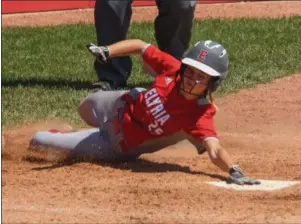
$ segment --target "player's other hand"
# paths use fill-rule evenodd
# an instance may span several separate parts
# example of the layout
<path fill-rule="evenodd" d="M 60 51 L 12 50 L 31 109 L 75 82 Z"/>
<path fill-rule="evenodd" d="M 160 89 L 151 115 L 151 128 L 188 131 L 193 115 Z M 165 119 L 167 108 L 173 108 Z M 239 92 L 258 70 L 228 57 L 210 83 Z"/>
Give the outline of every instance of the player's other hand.
<path fill-rule="evenodd" d="M 109 50 L 107 46 L 98 46 L 92 43 L 91 43 L 87 45 L 86 46 L 90 52 L 91 53 L 92 53 L 101 64 L 105 64 L 108 60 L 109 56 Z"/>
<path fill-rule="evenodd" d="M 234 165 L 229 171 L 229 175 L 227 179 L 227 183 L 229 184 L 232 183 L 240 185 L 251 185 L 260 184 L 260 181 L 254 179 L 250 179 L 246 176 L 244 175 L 242 170 L 238 165 Z"/>

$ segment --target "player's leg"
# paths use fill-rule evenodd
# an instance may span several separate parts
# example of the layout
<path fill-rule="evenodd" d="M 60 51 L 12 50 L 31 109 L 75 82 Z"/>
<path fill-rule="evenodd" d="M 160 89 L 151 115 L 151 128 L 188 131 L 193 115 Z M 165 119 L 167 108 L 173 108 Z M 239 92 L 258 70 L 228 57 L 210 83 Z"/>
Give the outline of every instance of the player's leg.
<path fill-rule="evenodd" d="M 126 93 L 127 93 L 135 100 L 138 94 L 146 90 L 143 88 L 135 88 L 128 91 L 107 91 L 103 92 L 101 91 L 91 94 L 83 100 L 80 104 L 79 109 L 79 113 L 82 119 L 88 124 L 95 127 L 100 127 L 106 130 L 109 135 L 110 141 L 112 146 L 118 155 L 119 159 L 126 160 L 135 158 L 139 156 L 138 152 L 134 150 L 130 153 L 128 152 L 122 153 L 120 149 L 119 143 L 122 139 L 120 134 L 116 135 L 114 121 L 118 117 L 116 117 L 118 109 L 124 106 L 124 102 L 120 97 Z"/>
<path fill-rule="evenodd" d="M 93 129 L 85 130 L 75 132 L 65 133 L 59 133 L 61 132 L 54 133 L 50 131 L 41 131 L 36 133 L 31 140 L 29 149 L 33 151 L 50 150 L 65 152 L 74 155 L 87 156 L 94 159 L 105 161 L 114 161 L 116 158 L 115 153 L 110 143 L 108 134 L 105 130 L 101 130 L 97 128 Z"/>
<path fill-rule="evenodd" d="M 121 96 L 127 93 L 135 100 L 136 96 L 142 92 L 146 89 L 137 87 L 127 91 L 119 90 L 121 91 L 100 91 L 91 94 L 83 100 L 81 102 L 79 106 L 79 113 L 81 118 L 89 125 L 95 127 L 103 127 L 105 123 L 112 120 L 116 114 L 118 108 L 124 106 L 124 102 L 121 100 Z"/>
<path fill-rule="evenodd" d="M 99 46 L 104 45 L 109 45 L 116 42 L 126 39 L 127 34 L 130 23 L 132 12 L 131 4 L 133 0 L 110 1 L 112 0 L 97 0 L 95 4 L 94 18 L 97 37 L 97 41 Z M 98 75 L 99 81 L 104 81 L 109 82 L 113 89 L 126 86 L 126 82 L 130 75 L 132 67 L 132 63 L 130 57 L 120 57 L 109 60 L 109 62 L 105 64 L 101 64 L 97 61 L 95 61 L 95 69 Z M 109 89 L 104 88 L 105 91 Z"/>
<path fill-rule="evenodd" d="M 95 127 L 103 127 L 104 123 L 105 123 L 113 118 L 114 114 L 116 113 L 117 107 L 122 105 L 120 98 L 127 91 L 100 91 L 95 93 L 91 94 L 83 100 L 81 102 L 79 106 L 79 114 L 82 119 L 89 125 Z"/>
<path fill-rule="evenodd" d="M 191 32 L 193 21 L 196 2 L 195 0 L 156 0 L 157 5 L 159 10 L 159 13 L 155 20 L 155 34 L 158 45 L 160 49 L 171 54 L 172 55 L 177 58 L 180 59 L 188 47 L 191 36 Z"/>

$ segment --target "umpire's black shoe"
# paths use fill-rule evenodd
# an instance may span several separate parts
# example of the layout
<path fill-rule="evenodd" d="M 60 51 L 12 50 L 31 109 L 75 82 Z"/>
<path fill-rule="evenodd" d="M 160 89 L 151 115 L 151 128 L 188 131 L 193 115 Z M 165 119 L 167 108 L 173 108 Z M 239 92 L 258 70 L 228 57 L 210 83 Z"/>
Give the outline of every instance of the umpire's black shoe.
<path fill-rule="evenodd" d="M 106 81 L 99 81 L 95 83 L 92 86 L 92 92 L 94 93 L 98 91 L 108 91 L 112 90 L 112 87 L 110 83 Z"/>
<path fill-rule="evenodd" d="M 107 81 L 99 81 L 95 83 L 94 83 L 92 87 L 92 92 L 94 93 L 98 91 L 107 91 L 118 90 L 122 90 L 126 89 L 127 85 L 125 84 L 115 87 L 114 85 Z"/>

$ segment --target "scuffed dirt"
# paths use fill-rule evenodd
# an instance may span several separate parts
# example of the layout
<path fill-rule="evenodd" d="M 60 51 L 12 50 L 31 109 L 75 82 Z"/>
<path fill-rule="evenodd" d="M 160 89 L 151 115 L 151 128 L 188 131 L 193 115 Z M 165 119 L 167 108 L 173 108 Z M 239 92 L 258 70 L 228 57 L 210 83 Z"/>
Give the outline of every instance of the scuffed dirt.
<path fill-rule="evenodd" d="M 206 181 L 221 180 L 227 175 L 211 164 L 206 153 L 200 157 L 190 144 L 184 141 L 172 147 L 151 155 L 145 155 L 137 163 L 101 164 L 85 162 L 64 163 L 49 155 L 36 159 L 35 155 L 29 155 L 26 148 L 33 133 L 38 130 L 46 130 L 53 127 L 63 130 L 73 129 L 66 124 L 58 122 L 49 122 L 9 129 L 4 129 L 5 146 L 2 152 L 2 173 L 3 177 L 2 190 L 3 221 L 19 223 L 175 223 L 301 223 L 301 184 L 283 190 L 272 192 L 239 192 L 223 189 L 218 189 L 205 183 Z M 241 91 L 216 100 L 219 110 L 216 119 L 216 123 L 223 145 L 251 177 L 262 179 L 287 180 L 301 180 L 300 169 L 301 150 L 300 127 L 301 95 L 296 93 L 301 93 L 301 74 L 273 81 L 271 84 L 258 85 L 254 88 Z"/>

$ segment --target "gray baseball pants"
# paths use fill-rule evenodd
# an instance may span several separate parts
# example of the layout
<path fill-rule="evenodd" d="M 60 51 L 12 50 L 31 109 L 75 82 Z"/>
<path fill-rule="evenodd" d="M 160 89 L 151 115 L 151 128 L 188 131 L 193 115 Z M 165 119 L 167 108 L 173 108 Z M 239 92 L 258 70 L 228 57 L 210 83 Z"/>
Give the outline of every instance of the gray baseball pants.
<path fill-rule="evenodd" d="M 53 133 L 46 131 L 37 132 L 34 136 L 31 141 L 32 146 L 41 146 L 60 151 L 65 151 L 76 154 L 89 156 L 101 161 L 118 161 L 131 160 L 140 156 L 141 154 L 154 152 L 190 137 L 180 132 L 168 137 L 161 138 L 156 140 L 148 141 L 139 146 L 139 147 L 128 152 L 122 152 L 118 142 L 123 138 L 122 134 L 115 135 L 113 121 L 118 109 L 124 107 L 124 102 L 119 98 L 127 91 L 100 91 L 90 95 L 81 102 L 79 106 L 79 113 L 82 119 L 89 125 L 95 127 L 91 129 L 67 133 Z M 138 92 L 143 91 L 143 89 L 135 88 L 130 91 L 131 96 L 135 97 Z"/>
<path fill-rule="evenodd" d="M 183 54 L 188 47 L 191 36 L 196 0 L 156 0 L 156 4 L 158 8 L 158 14 L 154 22 L 155 36 L 158 45 L 160 49 L 171 54 L 172 55 L 177 58 L 181 58 Z M 132 0 L 96 0 L 94 15 L 97 38 L 98 45 L 108 45 L 126 39 L 128 30 L 130 24 L 132 13 Z M 94 64 L 99 80 L 112 82 L 115 87 L 125 85 L 131 73 L 132 67 L 132 62 L 129 56 L 111 59 L 108 64 L 100 64 L 96 60 Z"/>

